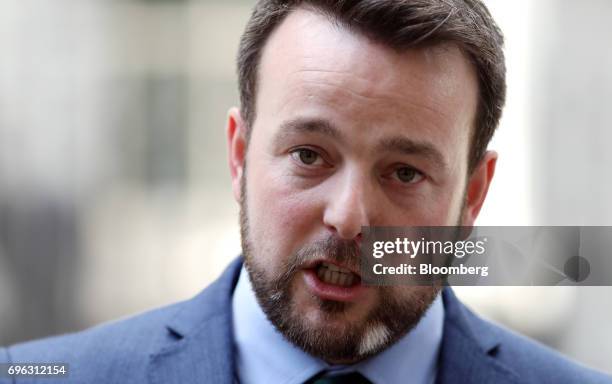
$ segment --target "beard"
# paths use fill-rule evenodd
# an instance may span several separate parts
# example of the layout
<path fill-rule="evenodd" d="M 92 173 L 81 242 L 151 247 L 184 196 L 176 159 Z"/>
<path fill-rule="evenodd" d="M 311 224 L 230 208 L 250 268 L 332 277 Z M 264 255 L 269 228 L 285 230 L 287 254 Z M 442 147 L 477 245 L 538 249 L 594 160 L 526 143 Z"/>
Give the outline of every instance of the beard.
<path fill-rule="evenodd" d="M 305 245 L 282 261 L 271 278 L 259 260 L 263 259 L 251 238 L 246 200 L 245 172 L 241 186 L 240 218 L 241 240 L 245 264 L 257 301 L 268 319 L 287 340 L 311 355 L 332 363 L 354 363 L 376 354 L 389 347 L 416 326 L 438 294 L 441 288 L 437 286 L 409 287 L 405 286 L 383 287 L 369 287 L 376 292 L 376 302 L 360 321 L 350 321 L 346 315 L 351 306 L 359 306 L 358 302 L 354 303 L 325 300 L 313 295 L 309 297 L 315 302 L 320 320 L 315 324 L 295 302 L 292 287 L 303 267 L 306 263 L 322 257 L 355 270 L 360 266 L 360 250 L 358 244 L 354 241 L 343 240 L 333 236 Z M 333 325 L 339 320 L 343 320 L 341 326 Z"/>

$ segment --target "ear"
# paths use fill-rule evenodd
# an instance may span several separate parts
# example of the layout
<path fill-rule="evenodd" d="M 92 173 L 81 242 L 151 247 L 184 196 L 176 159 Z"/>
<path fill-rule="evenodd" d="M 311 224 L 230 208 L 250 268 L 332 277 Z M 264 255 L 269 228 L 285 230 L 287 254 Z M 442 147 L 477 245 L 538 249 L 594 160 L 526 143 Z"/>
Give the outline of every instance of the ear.
<path fill-rule="evenodd" d="M 246 153 L 246 125 L 237 107 L 232 107 L 228 112 L 226 131 L 228 150 L 228 157 L 232 184 L 233 194 L 236 201 L 240 203 L 241 193 L 241 183 L 244 172 L 245 159 Z"/>
<path fill-rule="evenodd" d="M 468 183 L 466 189 L 466 197 L 462 221 L 462 225 L 470 227 L 473 226 L 484 202 L 495 171 L 498 154 L 494 151 L 487 151 L 468 179 Z"/>

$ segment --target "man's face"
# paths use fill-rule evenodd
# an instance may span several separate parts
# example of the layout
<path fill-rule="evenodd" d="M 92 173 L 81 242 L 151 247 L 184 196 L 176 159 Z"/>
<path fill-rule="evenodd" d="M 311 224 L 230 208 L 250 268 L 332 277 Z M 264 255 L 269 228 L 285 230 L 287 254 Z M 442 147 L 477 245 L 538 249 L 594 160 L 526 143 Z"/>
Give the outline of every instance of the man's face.
<path fill-rule="evenodd" d="M 230 112 L 228 135 L 235 195 L 240 200 L 243 247 L 246 263 L 260 305 L 277 328 L 291 341 L 312 354 L 331 362 L 353 362 L 380 351 L 412 328 L 436 296 L 438 287 L 367 287 L 360 284 L 358 250 L 362 226 L 384 226 L 471 225 L 482 203 L 494 166 L 494 158 L 487 158 L 488 165 L 475 170 L 476 182 L 467 173 L 469 141 L 475 117 L 478 89 L 474 70 L 460 50 L 451 44 L 410 50 L 399 53 L 331 23 L 327 17 L 305 10 L 296 10 L 287 17 L 266 43 L 260 62 L 255 118 L 247 152 L 244 140 L 245 125 L 236 109 Z"/>

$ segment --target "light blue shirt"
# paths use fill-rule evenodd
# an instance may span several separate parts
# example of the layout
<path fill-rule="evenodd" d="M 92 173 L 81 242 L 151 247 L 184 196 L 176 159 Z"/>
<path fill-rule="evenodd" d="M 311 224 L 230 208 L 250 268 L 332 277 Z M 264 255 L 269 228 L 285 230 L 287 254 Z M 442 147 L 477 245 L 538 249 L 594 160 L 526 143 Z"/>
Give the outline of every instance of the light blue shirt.
<path fill-rule="evenodd" d="M 351 366 L 333 366 L 308 354 L 285 339 L 268 320 L 256 300 L 248 274 L 243 267 L 233 295 L 232 310 L 237 376 L 241 384 L 269 383 L 288 384 L 301 384 L 323 370 L 335 372 L 350 371 L 357 371 L 376 384 L 393 384 L 397 383 L 432 384 L 435 380 L 438 362 L 438 356 L 443 332 L 444 310 L 440 294 L 414 329 L 393 345 L 377 355 Z"/>

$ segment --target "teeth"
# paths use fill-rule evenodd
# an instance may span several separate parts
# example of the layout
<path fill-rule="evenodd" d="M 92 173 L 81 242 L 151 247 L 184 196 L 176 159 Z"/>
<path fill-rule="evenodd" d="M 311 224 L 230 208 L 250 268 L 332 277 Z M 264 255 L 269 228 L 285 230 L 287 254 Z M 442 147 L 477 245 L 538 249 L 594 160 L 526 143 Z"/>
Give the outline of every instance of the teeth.
<path fill-rule="evenodd" d="M 348 274 L 352 273 L 350 270 L 336 266 L 336 265 L 323 262 L 322 265 L 323 266 L 331 270 L 332 271 L 340 272 Z"/>
<path fill-rule="evenodd" d="M 327 282 L 332 283 L 332 276 L 333 272 L 328 269 L 328 270 L 325 271 L 324 278 L 323 280 Z"/>
<path fill-rule="evenodd" d="M 317 270 L 317 275 L 319 278 L 319 279 L 323 280 L 325 276 L 325 271 L 328 269 L 321 267 L 320 266 Z"/>
<path fill-rule="evenodd" d="M 355 275 L 347 269 L 339 267 L 335 265 L 326 263 L 322 263 L 317 270 L 317 276 L 324 282 L 328 284 L 338 285 L 343 286 L 352 286 L 355 280 Z"/>
<path fill-rule="evenodd" d="M 331 283 L 337 285 L 339 281 L 340 275 L 340 273 L 338 272 L 333 271 L 332 274 L 332 276 Z"/>

